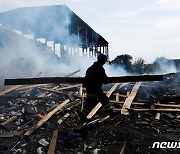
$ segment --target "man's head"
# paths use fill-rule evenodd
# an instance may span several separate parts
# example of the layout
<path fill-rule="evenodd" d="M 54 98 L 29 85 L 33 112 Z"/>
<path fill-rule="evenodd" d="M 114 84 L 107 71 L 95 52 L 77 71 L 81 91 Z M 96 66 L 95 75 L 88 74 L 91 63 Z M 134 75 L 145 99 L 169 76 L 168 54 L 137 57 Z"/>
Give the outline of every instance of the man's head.
<path fill-rule="evenodd" d="M 107 56 L 103 54 L 99 54 L 97 58 L 99 60 L 97 62 L 101 65 L 103 66 L 105 64 L 107 60 Z"/>

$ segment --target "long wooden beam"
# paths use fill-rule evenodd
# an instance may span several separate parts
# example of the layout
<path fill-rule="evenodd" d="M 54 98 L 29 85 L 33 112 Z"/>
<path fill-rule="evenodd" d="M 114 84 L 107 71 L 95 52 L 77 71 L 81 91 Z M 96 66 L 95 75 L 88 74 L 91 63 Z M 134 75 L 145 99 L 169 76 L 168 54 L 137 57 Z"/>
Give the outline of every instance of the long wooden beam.
<path fill-rule="evenodd" d="M 131 104 L 133 101 L 142 83 L 143 82 L 137 82 L 134 86 L 130 94 L 126 99 L 123 105 L 121 112 L 121 114 L 128 115 L 129 113 L 127 109 L 129 109 L 131 105 Z"/>
<path fill-rule="evenodd" d="M 14 90 L 16 90 L 16 89 L 21 87 L 23 85 L 16 85 L 18 86 L 14 86 L 8 89 L 4 90 L 0 92 L 0 96 L 1 96 Z"/>
<path fill-rule="evenodd" d="M 119 84 L 120 83 L 116 83 L 106 94 L 107 97 L 109 98 L 113 92 L 117 87 Z"/>
<path fill-rule="evenodd" d="M 167 107 L 176 108 L 180 108 L 180 105 L 178 104 L 164 104 L 157 103 L 153 104 L 154 106 L 163 107 Z M 134 102 L 130 103 L 133 105 L 148 105 L 148 103 Z M 124 104 L 124 103 L 125 102 L 121 101 L 110 100 L 111 103 Z"/>
<path fill-rule="evenodd" d="M 145 109 L 141 108 L 143 109 L 130 108 L 129 110 L 135 111 L 138 112 L 144 112 L 151 111 L 164 112 L 180 112 L 180 109 L 177 108 L 173 109 L 175 108 L 170 108 L 166 109 L 168 108 L 162 109 L 164 108 L 160 109 L 146 109 L 148 108 Z M 116 109 L 112 109 L 115 111 L 121 111 L 121 108 L 114 108 Z"/>
<path fill-rule="evenodd" d="M 10 118 L 9 119 L 2 123 L 0 124 L 3 126 L 7 125 L 17 119 L 18 116 L 14 116 Z"/>
<path fill-rule="evenodd" d="M 82 83 L 84 78 L 82 77 L 41 77 L 39 78 L 28 78 L 10 79 L 6 79 L 5 78 L 4 85 L 19 85 L 34 84 L 38 84 L 55 83 Z M 163 79 L 163 75 L 143 75 L 139 76 L 126 76 L 112 77 L 108 77 L 109 84 L 110 83 L 116 83 L 129 82 L 146 81 L 162 81 Z"/>

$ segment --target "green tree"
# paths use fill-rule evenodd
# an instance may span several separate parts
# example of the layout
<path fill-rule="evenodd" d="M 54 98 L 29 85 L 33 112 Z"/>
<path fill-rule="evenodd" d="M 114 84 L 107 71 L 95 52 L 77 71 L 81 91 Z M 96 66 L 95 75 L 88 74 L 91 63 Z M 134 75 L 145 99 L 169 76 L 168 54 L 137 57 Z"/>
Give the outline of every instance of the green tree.
<path fill-rule="evenodd" d="M 145 64 L 145 60 L 144 59 L 140 57 L 139 59 L 138 57 L 137 61 L 136 59 L 133 65 L 133 72 L 140 74 L 146 73 L 144 71 Z"/>
<path fill-rule="evenodd" d="M 132 58 L 133 60 L 132 56 L 131 56 L 127 54 L 122 54 L 124 55 L 118 55 L 115 59 L 111 61 L 111 64 L 120 65 L 124 67 L 127 71 L 131 72 L 132 70 Z"/>

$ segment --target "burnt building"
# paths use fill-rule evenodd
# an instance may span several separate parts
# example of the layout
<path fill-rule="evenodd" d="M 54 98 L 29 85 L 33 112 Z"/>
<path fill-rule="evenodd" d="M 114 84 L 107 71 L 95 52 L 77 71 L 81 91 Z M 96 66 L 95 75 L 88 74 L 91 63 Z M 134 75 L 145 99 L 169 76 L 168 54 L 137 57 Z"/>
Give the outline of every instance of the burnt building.
<path fill-rule="evenodd" d="M 38 40 L 44 39 L 43 44 L 47 45 L 48 41 L 52 43 L 52 50 L 58 50 L 60 57 L 64 54 L 79 54 L 87 56 L 95 56 L 99 53 L 103 53 L 109 56 L 108 49 L 108 42 L 100 35 L 96 32 L 85 22 L 77 15 L 66 6 L 64 5 L 55 5 L 53 6 L 46 6 L 30 7 L 20 8 L 1 13 L 0 14 L 0 24 L 10 29 L 15 30 L 21 31 L 23 36 L 27 35 L 31 35 L 36 44 L 39 44 Z M 58 46 L 58 49 L 55 48 Z"/>

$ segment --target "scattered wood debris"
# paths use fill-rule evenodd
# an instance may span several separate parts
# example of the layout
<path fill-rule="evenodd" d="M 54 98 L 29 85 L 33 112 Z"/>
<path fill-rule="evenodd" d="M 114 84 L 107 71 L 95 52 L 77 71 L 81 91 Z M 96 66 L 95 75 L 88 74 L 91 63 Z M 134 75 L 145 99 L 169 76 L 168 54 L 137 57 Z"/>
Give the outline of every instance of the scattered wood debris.
<path fill-rule="evenodd" d="M 43 84 L 27 86 L 15 86 L 0 93 L 0 143 L 0 153 L 63 153 L 123 153 L 168 153 L 178 153 L 178 149 L 152 149 L 153 142 L 174 141 L 179 141 L 180 137 L 179 129 L 180 115 L 180 87 L 179 89 L 180 78 L 172 76 L 161 82 L 134 82 L 110 84 L 105 87 L 106 93 L 114 107 L 114 112 L 118 113 L 114 118 L 110 118 L 104 110 L 100 102 L 90 114 L 88 118 L 92 120 L 81 127 L 80 131 L 74 130 L 79 124 L 80 119 L 78 114 L 81 109 L 84 96 L 82 90 L 82 84 Z M 38 143 L 42 138 L 46 143 L 50 143 L 45 146 Z M 146 76 L 143 76 L 144 80 Z"/>

